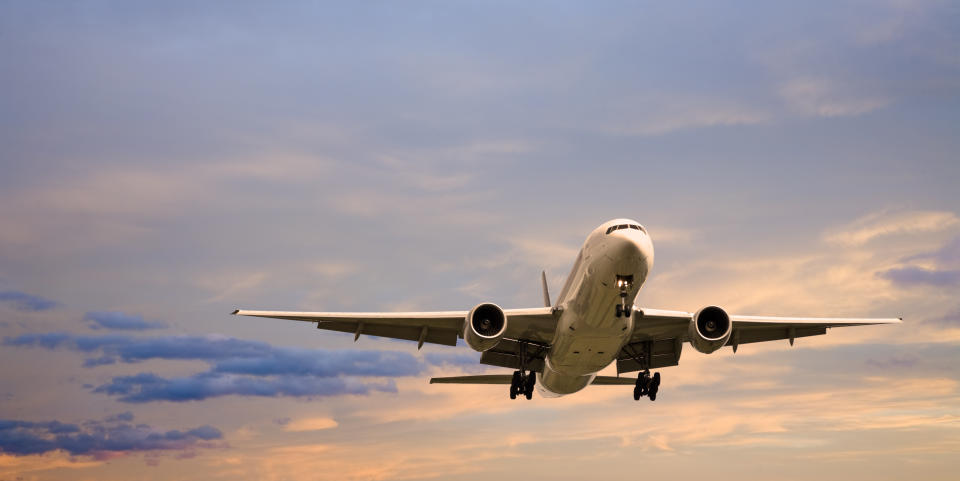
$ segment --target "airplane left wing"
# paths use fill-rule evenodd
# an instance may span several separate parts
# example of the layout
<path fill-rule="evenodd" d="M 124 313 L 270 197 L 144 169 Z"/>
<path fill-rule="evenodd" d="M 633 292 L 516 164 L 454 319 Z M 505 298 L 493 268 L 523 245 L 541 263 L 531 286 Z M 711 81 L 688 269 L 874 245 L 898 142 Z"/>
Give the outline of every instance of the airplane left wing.
<path fill-rule="evenodd" d="M 314 312 L 280 311 L 236 310 L 232 314 L 237 315 L 290 320 L 316 323 L 318 329 L 353 333 L 355 341 L 361 335 L 368 335 L 414 341 L 418 342 L 418 349 L 425 343 L 430 343 L 453 346 L 462 333 L 468 311 L 396 312 Z M 550 343 L 556 326 L 556 320 L 552 307 L 526 309 L 506 309 L 507 328 L 503 338 L 538 343 Z"/>
<path fill-rule="evenodd" d="M 617 361 L 618 372 L 627 372 L 650 368 L 678 365 L 682 344 L 690 341 L 690 325 L 695 314 L 690 312 L 640 308 L 634 309 L 634 330 L 630 341 L 619 353 Z M 731 346 L 735 352 L 740 344 L 779 340 L 789 340 L 792 345 L 796 338 L 826 334 L 828 328 L 882 324 L 897 324 L 903 321 L 899 318 L 818 318 L 729 315 L 732 331 L 724 346 Z"/>

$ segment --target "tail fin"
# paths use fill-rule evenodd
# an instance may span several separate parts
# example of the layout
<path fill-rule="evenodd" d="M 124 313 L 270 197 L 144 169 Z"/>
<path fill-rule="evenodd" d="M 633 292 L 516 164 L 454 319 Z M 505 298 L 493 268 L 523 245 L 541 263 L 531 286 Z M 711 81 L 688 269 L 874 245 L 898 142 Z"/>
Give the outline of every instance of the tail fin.
<path fill-rule="evenodd" d="M 543 298 L 545 307 L 552 307 L 551 301 L 549 295 L 547 281 L 545 271 L 542 271 L 542 276 L 541 278 L 542 282 L 542 286 Z"/>

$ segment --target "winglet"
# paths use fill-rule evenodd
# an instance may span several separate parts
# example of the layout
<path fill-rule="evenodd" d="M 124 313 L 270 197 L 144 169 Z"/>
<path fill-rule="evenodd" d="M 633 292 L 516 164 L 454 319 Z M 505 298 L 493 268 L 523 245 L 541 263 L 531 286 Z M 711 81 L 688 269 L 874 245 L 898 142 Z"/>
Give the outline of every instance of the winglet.
<path fill-rule="evenodd" d="M 542 283 L 542 288 L 544 304 L 545 307 L 552 307 L 549 294 L 548 290 L 548 286 L 546 277 L 545 270 L 544 270 L 541 277 Z"/>
<path fill-rule="evenodd" d="M 237 315 L 240 311 L 241 310 L 237 309 L 235 310 L 230 314 L 233 315 Z"/>

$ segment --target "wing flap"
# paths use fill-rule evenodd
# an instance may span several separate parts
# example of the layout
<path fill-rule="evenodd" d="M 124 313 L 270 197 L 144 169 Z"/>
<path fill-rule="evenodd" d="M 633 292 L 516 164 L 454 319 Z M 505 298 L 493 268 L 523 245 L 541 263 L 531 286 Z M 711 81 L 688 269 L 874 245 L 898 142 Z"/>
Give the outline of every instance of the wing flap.
<path fill-rule="evenodd" d="M 321 321 L 316 324 L 318 329 L 365 335 L 384 337 L 419 342 L 423 327 L 381 324 L 353 321 Z M 452 346 L 456 345 L 458 334 L 455 330 L 439 328 L 427 328 L 423 342 Z"/>
<path fill-rule="evenodd" d="M 670 339 L 658 339 L 653 341 L 632 343 L 624 346 L 618 354 L 616 363 L 618 373 L 630 372 L 678 365 L 683 343 L 677 338 Z M 649 357 L 646 350 L 649 346 L 650 350 Z"/>

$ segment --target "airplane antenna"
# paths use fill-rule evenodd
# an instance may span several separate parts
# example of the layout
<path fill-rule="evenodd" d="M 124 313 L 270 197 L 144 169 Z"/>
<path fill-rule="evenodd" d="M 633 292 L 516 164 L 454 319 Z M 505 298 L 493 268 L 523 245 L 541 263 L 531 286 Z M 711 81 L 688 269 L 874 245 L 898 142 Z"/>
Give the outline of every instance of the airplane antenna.
<path fill-rule="evenodd" d="M 552 307 L 548 290 L 548 286 L 546 277 L 545 270 L 543 270 L 541 278 L 542 282 L 542 286 L 543 298 L 545 307 Z"/>

